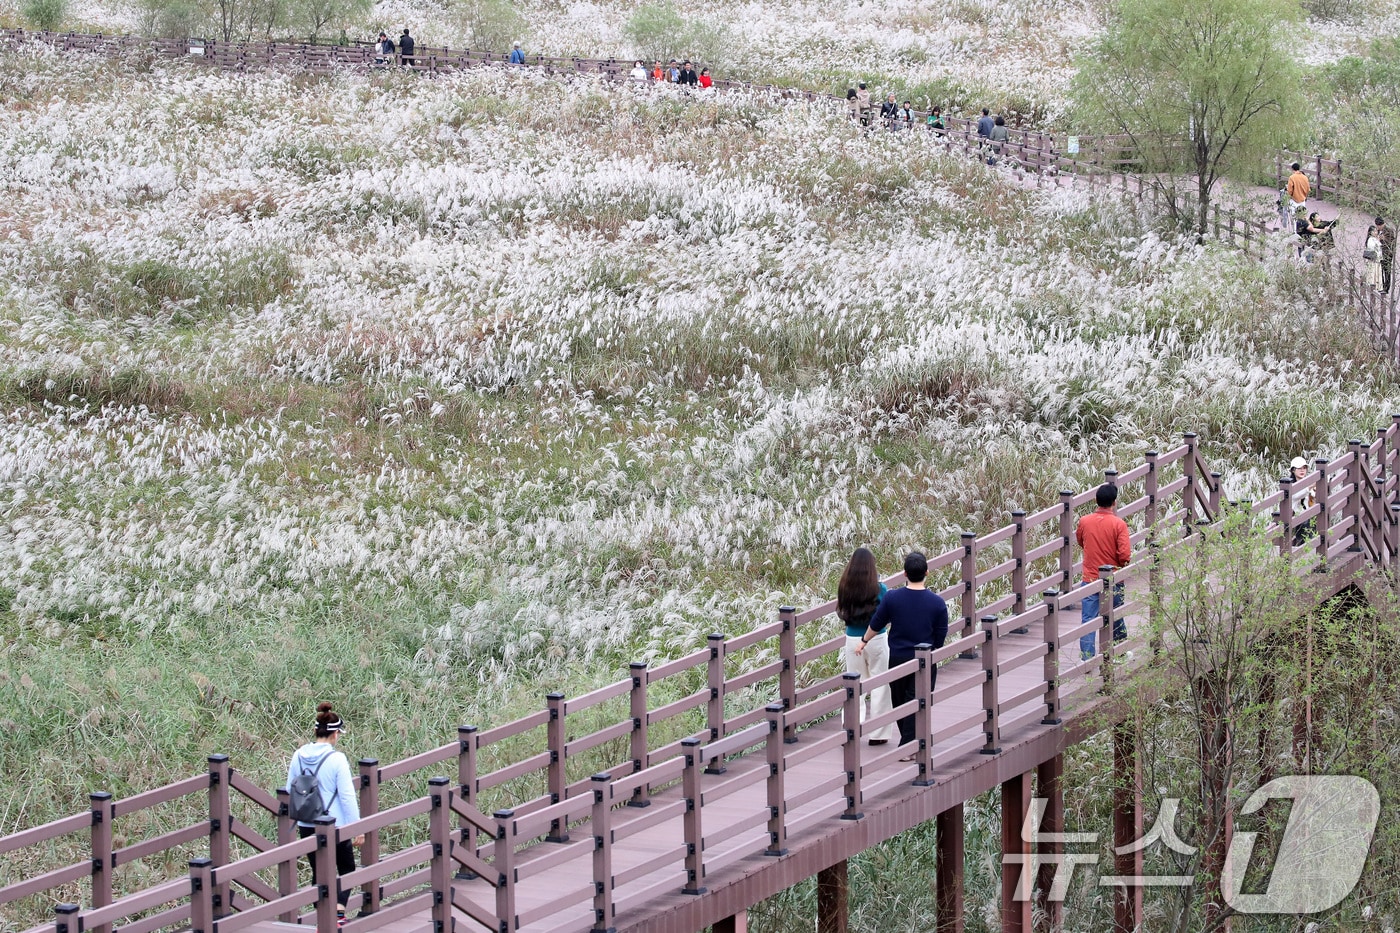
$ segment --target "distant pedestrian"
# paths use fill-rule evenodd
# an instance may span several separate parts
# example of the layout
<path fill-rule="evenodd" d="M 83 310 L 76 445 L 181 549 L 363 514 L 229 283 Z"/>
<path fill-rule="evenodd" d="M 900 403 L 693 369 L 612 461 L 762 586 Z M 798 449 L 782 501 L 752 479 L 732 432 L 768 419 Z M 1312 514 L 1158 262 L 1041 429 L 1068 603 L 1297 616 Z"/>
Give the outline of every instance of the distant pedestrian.
<path fill-rule="evenodd" d="M 1377 237 L 1381 245 L 1382 293 L 1390 294 L 1392 279 L 1391 275 L 1396 248 L 1396 234 L 1394 228 L 1387 224 L 1382 217 L 1376 217 L 1375 222 Z"/>
<path fill-rule="evenodd" d="M 698 85 L 698 75 L 690 61 L 683 62 L 677 79 L 679 84 L 688 87 L 694 87 Z"/>
<path fill-rule="evenodd" d="M 354 781 L 346 755 L 335 748 L 345 729 L 345 723 L 328 702 L 319 704 L 314 725 L 314 740 L 301 746 L 292 756 L 288 771 L 287 788 L 291 793 L 299 777 L 312 776 L 319 795 L 321 815 L 333 817 L 337 828 L 357 822 L 360 816 Z M 338 876 L 353 872 L 356 868 L 354 848 L 362 845 L 365 839 L 362 835 L 351 839 L 345 838 L 338 840 L 334 854 Z M 334 888 L 338 905 L 339 925 L 345 926 L 345 909 L 350 892 L 336 883 Z M 306 820 L 297 820 L 299 838 L 306 838 L 315 834 L 315 824 Z M 318 884 L 315 858 L 311 857 L 312 885 Z"/>
<path fill-rule="evenodd" d="M 657 83 L 665 81 L 666 72 L 660 60 L 655 60 L 651 74 L 652 80 Z"/>
<path fill-rule="evenodd" d="M 713 85 L 713 81 L 708 68 L 703 68 L 700 73 L 698 80 L 699 88 L 711 88 Z"/>
<path fill-rule="evenodd" d="M 1096 495 L 1097 510 L 1079 520 L 1076 530 L 1076 539 L 1083 552 L 1082 585 L 1089 585 L 1099 580 L 1101 566 L 1119 568 L 1127 566 L 1131 559 L 1131 542 L 1126 522 L 1116 514 L 1117 486 L 1106 482 L 1098 488 Z M 1084 597 L 1081 603 L 1081 621 L 1086 624 L 1100 617 L 1100 593 L 1095 593 Z M 1087 660 L 1096 654 L 1096 634 L 1091 632 L 1080 637 L 1081 658 Z M 1115 642 L 1127 638 L 1126 623 L 1120 619 L 1115 619 L 1112 627 Z M 1123 585 L 1120 581 L 1113 586 L 1113 608 L 1123 605 Z"/>
<path fill-rule="evenodd" d="M 1317 501 L 1317 485 L 1314 484 L 1306 489 L 1295 493 L 1292 498 L 1292 508 L 1295 519 L 1300 514 L 1313 507 Z M 1299 547 L 1309 538 L 1316 535 L 1316 516 L 1311 516 L 1305 521 L 1295 526 L 1292 541 L 1292 547 Z M 1302 457 L 1295 457 L 1290 463 L 1290 474 L 1295 485 L 1305 480 L 1309 473 L 1307 460 Z"/>
<path fill-rule="evenodd" d="M 880 633 L 862 646 L 871 619 L 887 591 L 885 584 L 879 580 L 874 555 L 869 549 L 862 547 L 855 550 L 839 582 L 837 592 L 837 615 L 845 624 L 846 635 L 843 656 L 846 672 L 859 674 L 864 681 L 888 671 L 889 649 L 887 633 Z M 885 685 L 868 690 L 862 697 L 860 716 L 862 723 L 887 713 L 892 709 L 889 686 Z M 869 732 L 870 745 L 884 745 L 895 732 L 895 723 L 888 723 Z"/>
<path fill-rule="evenodd" d="M 392 40 L 388 37 L 386 33 L 381 32 L 375 46 L 377 64 L 385 64 L 392 63 L 395 53 L 395 46 Z"/>
<path fill-rule="evenodd" d="M 926 589 L 927 561 L 921 552 L 911 552 L 904 560 L 904 572 L 908 582 L 906 586 L 888 593 L 881 599 L 861 644 L 853 649 L 857 655 L 862 654 L 869 642 L 888 629 L 889 667 L 895 667 L 914 659 L 916 647 L 925 643 L 936 649 L 943 646 L 948 631 L 948 610 L 943 598 Z M 893 708 L 913 701 L 917 694 L 916 674 L 909 674 L 895 680 L 890 684 Z M 901 747 L 917 741 L 914 714 L 909 714 L 898 720 Z M 936 664 L 928 672 L 930 693 L 936 684 Z M 914 760 L 913 751 L 901 761 Z"/>
<path fill-rule="evenodd" d="M 853 87 L 848 88 L 846 97 L 848 113 L 853 122 L 858 121 L 860 109 L 856 89 Z"/>
<path fill-rule="evenodd" d="M 525 64 L 525 56 L 521 47 L 521 43 L 517 41 L 513 43 L 512 53 L 510 53 L 509 62 L 511 64 L 521 65 Z"/>
<path fill-rule="evenodd" d="M 945 126 L 940 107 L 934 106 L 927 119 L 927 127 L 936 134 L 940 136 L 944 135 Z"/>
<path fill-rule="evenodd" d="M 910 100 L 906 100 L 900 109 L 899 118 L 904 129 L 908 129 L 912 128 L 914 117 Z"/>
<path fill-rule="evenodd" d="M 667 79 L 669 83 L 679 83 L 680 77 L 680 70 L 679 63 L 675 60 L 671 60 L 667 72 Z"/>
<path fill-rule="evenodd" d="M 979 138 L 986 139 L 990 138 L 995 122 L 992 118 L 987 108 L 982 108 L 981 115 L 977 122 L 977 134 Z"/>
<path fill-rule="evenodd" d="M 1382 291 L 1384 283 L 1382 264 L 1383 247 L 1378 235 L 1378 228 L 1373 225 L 1368 228 L 1363 250 L 1363 260 L 1365 264 L 1367 284 L 1376 291 Z"/>
<path fill-rule="evenodd" d="M 889 92 L 886 97 L 881 106 L 880 115 L 887 128 L 896 128 L 899 108 L 896 100 L 896 96 L 893 92 Z"/>
<path fill-rule="evenodd" d="M 989 138 L 989 144 L 991 148 L 991 154 L 988 160 L 988 164 L 995 165 L 1002 151 L 1003 145 L 1009 140 L 1009 133 L 1003 116 L 998 115 L 995 119 Z"/>
<path fill-rule="evenodd" d="M 872 109 L 871 96 L 869 91 L 865 82 L 859 82 L 856 94 L 857 98 L 861 124 L 867 126 L 870 124 Z"/>
<path fill-rule="evenodd" d="M 1307 200 L 1310 195 L 1310 183 L 1306 174 L 1302 172 L 1300 164 L 1296 162 L 1291 165 L 1292 173 L 1286 182 L 1285 191 L 1291 203 L 1291 211 L 1295 216 L 1300 212 L 1306 212 Z"/>
<path fill-rule="evenodd" d="M 409 67 L 413 67 L 415 63 L 414 55 L 415 41 L 409 32 L 408 28 L 405 27 L 399 41 L 399 49 L 402 64 Z"/>
<path fill-rule="evenodd" d="M 641 60 L 636 60 L 629 76 L 632 81 L 639 83 L 645 83 L 648 77 L 648 74 Z"/>

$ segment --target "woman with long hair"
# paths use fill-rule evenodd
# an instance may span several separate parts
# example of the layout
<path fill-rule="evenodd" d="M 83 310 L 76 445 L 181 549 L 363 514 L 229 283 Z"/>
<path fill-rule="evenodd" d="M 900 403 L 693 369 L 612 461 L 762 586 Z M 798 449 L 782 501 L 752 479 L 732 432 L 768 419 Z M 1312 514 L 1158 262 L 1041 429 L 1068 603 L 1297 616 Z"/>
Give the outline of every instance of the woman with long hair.
<path fill-rule="evenodd" d="M 866 633 L 869 622 L 887 589 L 879 579 L 873 554 L 869 549 L 862 547 L 855 550 L 839 582 L 837 594 L 837 615 L 846 625 L 846 638 L 843 654 L 846 672 L 859 674 L 863 680 L 882 674 L 888 669 L 889 651 L 887 632 L 882 632 L 871 639 L 860 653 L 856 651 Z M 876 687 L 862 698 L 861 721 L 864 722 L 892 710 L 889 686 Z M 894 733 L 895 723 L 889 723 L 872 731 L 869 737 L 872 745 L 884 745 Z"/>
<path fill-rule="evenodd" d="M 352 775 L 346 755 L 335 748 L 346 724 L 327 701 L 318 705 L 313 740 L 301 746 L 293 755 L 289 767 L 287 786 L 291 793 L 298 778 L 312 778 L 319 792 L 321 815 L 333 817 L 338 828 L 360 820 L 360 813 Z M 364 839 L 362 835 L 353 839 L 339 839 L 335 851 L 337 876 L 348 874 L 356 869 L 354 848 L 363 845 Z M 350 892 L 337 886 L 338 918 L 340 927 L 345 925 L 345 909 Z M 315 833 L 314 823 L 300 819 L 297 823 L 299 836 L 305 838 Z M 317 884 L 315 859 L 311 857 L 312 885 Z"/>

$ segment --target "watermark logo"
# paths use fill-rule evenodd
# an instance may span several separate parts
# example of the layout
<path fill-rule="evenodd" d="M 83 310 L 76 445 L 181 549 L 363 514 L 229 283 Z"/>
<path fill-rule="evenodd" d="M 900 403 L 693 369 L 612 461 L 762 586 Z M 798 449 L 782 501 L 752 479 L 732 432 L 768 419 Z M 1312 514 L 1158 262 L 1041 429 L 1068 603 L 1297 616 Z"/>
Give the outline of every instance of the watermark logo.
<path fill-rule="evenodd" d="M 1264 894 L 1243 893 L 1242 886 L 1258 833 L 1236 832 L 1228 851 L 1222 891 L 1226 903 L 1241 914 L 1304 914 L 1327 910 L 1339 904 L 1355 888 L 1363 870 L 1380 812 L 1379 792 L 1368 780 L 1352 776 L 1291 776 L 1275 779 L 1252 793 L 1241 810 L 1242 816 L 1254 813 L 1270 800 L 1284 798 L 1293 801 L 1285 831 Z"/>
<path fill-rule="evenodd" d="M 1364 778 L 1345 776 L 1287 776 L 1270 781 L 1251 795 L 1240 810 L 1241 817 L 1256 813 L 1270 800 L 1289 799 L 1293 805 L 1263 893 L 1244 893 L 1243 885 L 1259 833 L 1236 831 L 1228 847 L 1221 887 L 1226 904 L 1242 914 L 1305 914 L 1328 910 L 1348 896 L 1359 881 L 1379 817 L 1380 803 L 1377 789 Z M 1067 894 L 1076 866 L 1098 864 L 1100 856 L 1092 851 L 1005 855 L 1003 864 L 1023 864 L 1014 897 L 1029 900 L 1036 866 L 1054 865 L 1048 899 L 1061 902 Z M 1198 848 L 1182 841 L 1175 828 L 1179 799 L 1165 798 L 1150 830 L 1138 839 L 1114 849 L 1116 855 L 1132 854 L 1157 844 L 1184 855 L 1194 855 Z M 1068 845 L 1097 843 L 1098 832 L 1047 832 L 1040 829 L 1047 803 L 1043 798 L 1033 799 L 1020 835 L 1024 842 Z M 1103 875 L 1097 880 L 1101 887 L 1189 887 L 1195 882 L 1191 875 Z"/>

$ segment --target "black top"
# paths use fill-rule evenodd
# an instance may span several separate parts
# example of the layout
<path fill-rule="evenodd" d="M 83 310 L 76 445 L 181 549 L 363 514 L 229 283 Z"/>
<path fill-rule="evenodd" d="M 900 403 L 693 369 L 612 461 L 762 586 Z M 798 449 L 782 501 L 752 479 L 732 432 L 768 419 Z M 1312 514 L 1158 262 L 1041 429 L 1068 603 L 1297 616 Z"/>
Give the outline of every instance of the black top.
<path fill-rule="evenodd" d="M 900 663 L 913 657 L 916 646 L 927 643 L 938 649 L 945 643 L 949 621 L 946 602 L 935 593 L 926 589 L 910 589 L 906 587 L 890 591 L 881 601 L 870 623 L 870 628 L 878 633 L 889 626 L 890 665 Z"/>
<path fill-rule="evenodd" d="M 411 35 L 404 33 L 400 38 L 399 47 L 402 54 L 409 55 L 413 54 L 415 42 Z"/>

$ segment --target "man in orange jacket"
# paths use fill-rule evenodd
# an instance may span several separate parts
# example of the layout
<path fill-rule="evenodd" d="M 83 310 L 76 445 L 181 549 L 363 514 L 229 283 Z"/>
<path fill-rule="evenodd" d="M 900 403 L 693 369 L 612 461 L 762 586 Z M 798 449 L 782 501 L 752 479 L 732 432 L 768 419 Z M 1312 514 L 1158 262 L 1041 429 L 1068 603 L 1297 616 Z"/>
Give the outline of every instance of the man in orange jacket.
<path fill-rule="evenodd" d="M 1127 525 L 1116 513 L 1117 485 L 1105 482 L 1096 492 L 1097 511 L 1081 518 L 1076 529 L 1076 539 L 1083 551 L 1082 579 L 1085 585 L 1098 580 L 1100 566 L 1122 568 L 1131 561 L 1131 542 Z M 1100 593 L 1094 593 L 1083 598 L 1081 605 L 1081 619 L 1084 624 L 1100 617 Z M 1086 660 L 1096 654 L 1096 634 L 1091 632 L 1080 637 L 1081 657 Z M 1113 624 L 1114 641 L 1121 641 L 1127 638 L 1126 625 L 1122 619 L 1116 619 Z M 1123 604 L 1123 583 L 1116 583 L 1113 588 L 1113 604 L 1115 608 Z"/>
<path fill-rule="evenodd" d="M 1306 174 L 1301 171 L 1300 164 L 1295 162 L 1291 166 L 1293 171 L 1287 181 L 1286 192 L 1291 204 L 1291 210 L 1295 218 L 1300 211 L 1306 211 L 1306 203 L 1310 193 L 1310 183 Z"/>

